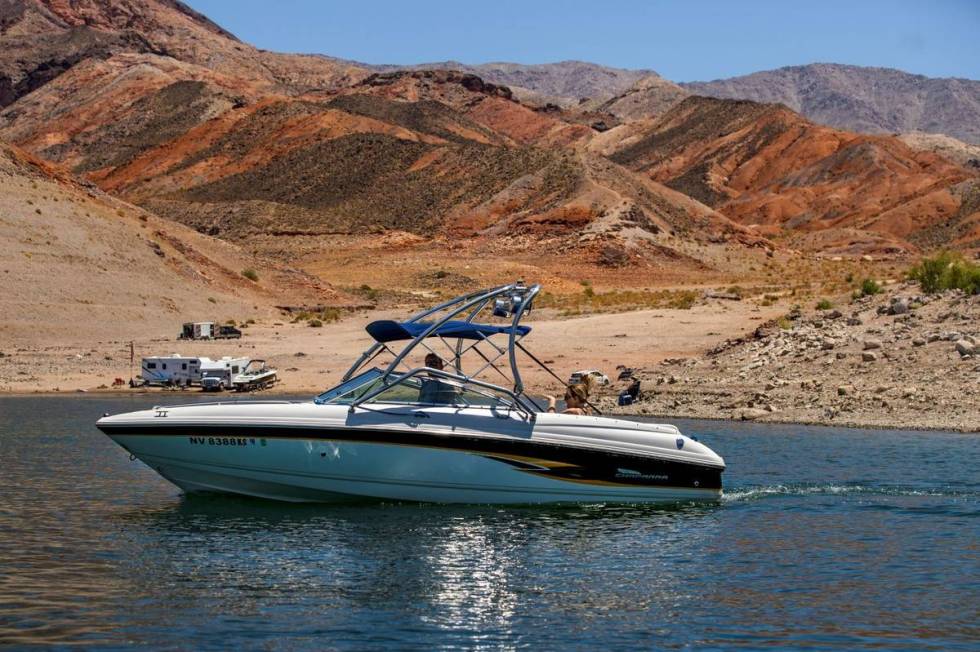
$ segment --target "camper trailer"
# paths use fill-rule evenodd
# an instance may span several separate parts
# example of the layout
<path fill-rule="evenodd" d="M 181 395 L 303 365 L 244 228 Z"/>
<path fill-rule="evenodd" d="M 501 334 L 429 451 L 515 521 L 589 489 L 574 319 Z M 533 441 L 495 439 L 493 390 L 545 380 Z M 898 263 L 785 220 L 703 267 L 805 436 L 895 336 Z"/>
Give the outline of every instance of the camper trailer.
<path fill-rule="evenodd" d="M 190 322 L 182 324 L 182 330 L 177 339 L 213 339 L 216 335 L 216 326 L 215 322 Z"/>
<path fill-rule="evenodd" d="M 145 385 L 176 386 L 186 386 L 199 383 L 201 378 L 201 359 L 196 357 L 185 357 L 175 353 L 169 356 L 153 357 L 142 357 L 140 377 Z"/>
<path fill-rule="evenodd" d="M 201 358 L 201 386 L 204 391 L 221 391 L 232 388 L 232 379 L 242 373 L 250 362 L 250 358 L 235 358 L 226 356 L 218 360 L 212 360 L 208 358 Z"/>

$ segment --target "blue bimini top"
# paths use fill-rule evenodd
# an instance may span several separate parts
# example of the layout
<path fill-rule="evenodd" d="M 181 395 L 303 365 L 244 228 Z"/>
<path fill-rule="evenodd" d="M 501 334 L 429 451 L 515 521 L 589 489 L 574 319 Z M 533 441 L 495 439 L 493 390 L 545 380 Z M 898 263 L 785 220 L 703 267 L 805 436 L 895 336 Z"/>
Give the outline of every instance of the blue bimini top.
<path fill-rule="evenodd" d="M 430 333 L 429 337 L 440 336 L 450 338 L 480 340 L 488 338 L 494 335 L 516 333 L 517 337 L 522 337 L 532 330 L 530 326 L 519 325 L 515 328 L 509 325 L 501 326 L 460 321 L 448 321 Z M 369 323 L 366 327 L 366 331 L 378 342 L 388 342 L 414 339 L 432 326 L 432 322 L 398 322 L 391 320 L 380 320 Z"/>

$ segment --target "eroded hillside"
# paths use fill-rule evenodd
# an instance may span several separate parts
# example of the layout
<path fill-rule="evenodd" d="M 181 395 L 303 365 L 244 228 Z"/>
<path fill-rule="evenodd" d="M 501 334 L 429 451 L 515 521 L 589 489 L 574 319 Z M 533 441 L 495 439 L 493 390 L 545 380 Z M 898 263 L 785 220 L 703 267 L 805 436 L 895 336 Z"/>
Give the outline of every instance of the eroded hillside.
<path fill-rule="evenodd" d="M 189 319 L 238 318 L 275 312 L 274 306 L 283 304 L 352 306 L 360 303 L 299 270 L 286 268 L 246 252 L 237 247 L 160 218 L 103 193 L 92 185 L 82 185 L 19 149 L 0 143 L 0 246 L 0 274 L 5 290 L 0 295 L 0 336 L 7 343 L 35 342 L 50 338 L 65 341 L 124 339 L 143 333 L 147 323 L 156 329 L 175 332 L 178 324 Z M 256 281 L 242 276 L 242 270 L 254 270 Z"/>

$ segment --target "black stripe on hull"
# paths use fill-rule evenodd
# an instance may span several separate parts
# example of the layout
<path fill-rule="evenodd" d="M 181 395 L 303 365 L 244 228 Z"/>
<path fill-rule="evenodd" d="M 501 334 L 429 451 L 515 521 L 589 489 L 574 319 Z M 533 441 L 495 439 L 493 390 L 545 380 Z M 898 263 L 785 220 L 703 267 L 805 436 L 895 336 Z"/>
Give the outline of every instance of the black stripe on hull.
<path fill-rule="evenodd" d="M 446 435 L 414 431 L 290 427 L 205 425 L 130 426 L 106 424 L 97 426 L 107 435 L 141 435 L 185 437 L 246 437 L 272 439 L 306 439 L 401 445 L 468 452 L 509 464 L 526 473 L 572 482 L 602 485 L 704 489 L 721 489 L 721 468 L 628 454 L 518 439 L 490 438 L 461 435 Z"/>

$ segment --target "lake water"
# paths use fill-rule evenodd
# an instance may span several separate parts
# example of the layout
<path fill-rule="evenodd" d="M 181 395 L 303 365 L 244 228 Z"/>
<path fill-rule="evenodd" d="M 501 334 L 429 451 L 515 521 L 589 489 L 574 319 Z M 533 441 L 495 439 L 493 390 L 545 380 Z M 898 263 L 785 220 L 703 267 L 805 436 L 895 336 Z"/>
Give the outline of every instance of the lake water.
<path fill-rule="evenodd" d="M 224 497 L 186 497 L 93 428 L 97 416 L 168 402 L 159 396 L 134 398 L 70 397 L 0 398 L 0 643 L 196 649 L 574 649 L 756 648 L 980 650 L 980 437 L 973 435 L 676 421 L 726 458 L 725 497 L 719 504 L 663 507 L 525 507 L 401 505 L 334 506 L 282 504 Z"/>

